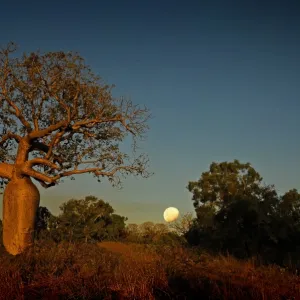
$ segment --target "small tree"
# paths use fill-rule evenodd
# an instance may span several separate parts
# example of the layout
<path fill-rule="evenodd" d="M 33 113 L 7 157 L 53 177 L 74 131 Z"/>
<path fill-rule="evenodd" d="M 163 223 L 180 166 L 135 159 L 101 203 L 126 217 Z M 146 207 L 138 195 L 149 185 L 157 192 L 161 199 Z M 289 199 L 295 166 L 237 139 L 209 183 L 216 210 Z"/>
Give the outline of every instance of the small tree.
<path fill-rule="evenodd" d="M 133 242 L 140 242 L 141 240 L 141 233 L 139 229 L 139 225 L 138 224 L 130 223 L 131 224 L 127 224 L 126 229 L 125 227 L 126 238 L 128 241 Z"/>
<path fill-rule="evenodd" d="M 114 211 L 110 204 L 103 201 L 94 196 L 88 196 L 83 199 L 71 199 L 60 206 L 61 214 L 56 218 L 55 223 L 51 222 L 50 234 L 58 241 L 64 240 L 73 241 L 85 241 L 86 243 L 92 241 L 99 241 L 105 239 L 114 239 L 121 237 L 125 228 L 125 224 L 126 218 L 113 213 Z"/>
<path fill-rule="evenodd" d="M 51 52 L 43 54 L 38 51 L 23 55 L 20 59 L 12 56 L 16 50 L 15 44 L 11 43 L 0 52 L 0 176 L 4 190 L 3 207 L 3 240 L 6 250 L 13 255 L 20 253 L 33 242 L 33 235 L 36 213 L 40 199 L 39 191 L 31 179 L 37 180 L 45 189 L 60 183 L 62 178 L 85 173 L 91 173 L 100 181 L 102 177 L 107 177 L 112 184 L 120 185 L 120 175 L 132 174 L 147 177 L 147 159 L 144 155 L 136 156 L 136 141 L 143 136 L 147 129 L 148 110 L 134 105 L 129 100 L 112 98 L 112 87 L 103 83 L 91 70 L 77 53 Z M 130 134 L 133 138 L 133 157 L 120 150 L 120 145 Z"/>
<path fill-rule="evenodd" d="M 143 241 L 144 242 L 149 243 L 158 241 L 161 237 L 169 232 L 168 226 L 162 223 L 156 223 L 151 222 L 147 221 L 149 222 L 145 222 L 139 225 L 139 229 L 140 235 Z"/>
<path fill-rule="evenodd" d="M 193 213 L 186 213 L 186 214 L 182 216 L 177 220 L 174 222 L 170 223 L 169 227 L 175 231 L 178 235 L 182 235 L 183 236 L 189 231 L 193 224 L 194 218 L 192 214 Z"/>

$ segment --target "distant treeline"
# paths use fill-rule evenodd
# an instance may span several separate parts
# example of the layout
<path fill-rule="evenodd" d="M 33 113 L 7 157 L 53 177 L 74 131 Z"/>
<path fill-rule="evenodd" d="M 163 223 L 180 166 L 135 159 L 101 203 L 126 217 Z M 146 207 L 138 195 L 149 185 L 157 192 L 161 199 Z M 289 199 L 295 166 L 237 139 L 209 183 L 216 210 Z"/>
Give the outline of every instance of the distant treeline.
<path fill-rule="evenodd" d="M 300 195 L 295 188 L 280 196 L 274 186 L 263 184 L 263 179 L 260 175 L 249 163 L 243 164 L 236 160 L 232 162 L 212 163 L 208 172 L 203 173 L 198 181 L 188 183 L 188 190 L 194 194 L 192 198 L 197 216 L 189 230 L 185 236 L 190 245 L 200 246 L 216 253 L 228 253 L 240 258 L 255 258 L 263 263 L 274 263 L 292 268 L 299 268 L 300 256 Z"/>
<path fill-rule="evenodd" d="M 275 187 L 263 184 L 263 179 L 260 175 L 249 163 L 243 164 L 236 160 L 232 162 L 212 163 L 208 172 L 203 172 L 199 180 L 188 184 L 188 189 L 192 194 L 196 215 L 196 219 L 189 214 L 183 216 L 178 220 L 169 225 L 146 222 L 140 225 L 134 224 L 126 224 L 127 218 L 114 213 L 114 209 L 107 203 L 94 196 L 88 196 L 83 199 L 72 199 L 61 205 L 61 213 L 57 216 L 52 215 L 46 207 L 40 207 L 37 213 L 35 237 L 37 241 L 43 239 L 50 239 L 58 243 L 62 241 L 93 243 L 105 240 L 114 240 L 138 243 L 161 243 L 175 246 L 180 245 L 198 247 L 213 253 L 230 254 L 241 259 L 253 258 L 262 264 L 276 264 L 294 269 L 299 268 L 300 256 L 300 195 L 295 188 L 280 196 L 276 191 Z M 3 225 L 0 221 L 0 232 Z"/>

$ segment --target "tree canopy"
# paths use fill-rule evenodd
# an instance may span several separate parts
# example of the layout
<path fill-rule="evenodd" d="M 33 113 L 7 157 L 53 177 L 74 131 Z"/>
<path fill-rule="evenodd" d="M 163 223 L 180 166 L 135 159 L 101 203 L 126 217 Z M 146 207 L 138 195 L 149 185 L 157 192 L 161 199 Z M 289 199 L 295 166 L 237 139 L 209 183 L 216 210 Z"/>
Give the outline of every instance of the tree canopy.
<path fill-rule="evenodd" d="M 99 181 L 103 177 L 108 177 L 113 184 L 120 184 L 120 176 L 131 173 L 136 175 L 149 176 L 147 169 L 148 159 L 144 154 L 137 154 L 136 149 L 137 141 L 144 137 L 148 128 L 147 121 L 151 117 L 147 108 L 141 108 L 125 98 L 116 99 L 112 95 L 113 86 L 107 84 L 92 72 L 90 68 L 79 54 L 72 52 L 54 52 L 42 53 L 38 51 L 18 57 L 14 55 L 17 49 L 15 43 L 9 43 L 0 53 L 0 178 L 4 186 L 12 178 L 13 174 L 17 174 L 34 178 L 45 188 L 58 184 L 62 178 L 84 173 L 92 173 Z M 130 135 L 133 139 L 133 156 L 121 151 L 119 144 Z"/>
<path fill-rule="evenodd" d="M 237 159 L 232 162 L 223 162 L 219 163 L 213 162 L 210 166 L 209 171 L 203 173 L 198 181 L 190 181 L 187 187 L 189 191 L 193 193 L 192 199 L 194 203 L 195 208 L 197 208 L 202 204 L 209 202 L 213 204 L 218 208 L 232 200 L 236 197 L 242 195 L 254 195 L 261 192 L 262 178 L 258 172 L 257 173 L 250 163 L 240 163 Z"/>
<path fill-rule="evenodd" d="M 288 255 L 293 256 L 300 248 L 300 195 L 296 189 L 292 189 L 280 197 L 274 186 L 263 184 L 263 180 L 259 173 L 248 163 L 240 163 L 237 159 L 232 162 L 211 163 L 209 171 L 203 172 L 199 180 L 190 182 L 187 188 L 191 192 L 197 216 L 189 230 L 185 235 L 189 242 L 194 245 L 200 245 L 214 251 L 228 252 L 241 258 L 246 257 L 258 256 L 268 262 L 282 264 Z"/>
<path fill-rule="evenodd" d="M 83 241 L 87 242 L 94 241 L 100 241 L 104 239 L 108 239 L 121 238 L 125 233 L 125 222 L 127 218 L 113 213 L 114 211 L 110 204 L 94 196 L 88 196 L 83 199 L 71 199 L 64 203 L 60 207 L 61 212 L 57 217 L 53 216 L 49 219 L 48 225 L 50 234 L 54 240 L 60 241 L 64 240 L 75 241 Z"/>

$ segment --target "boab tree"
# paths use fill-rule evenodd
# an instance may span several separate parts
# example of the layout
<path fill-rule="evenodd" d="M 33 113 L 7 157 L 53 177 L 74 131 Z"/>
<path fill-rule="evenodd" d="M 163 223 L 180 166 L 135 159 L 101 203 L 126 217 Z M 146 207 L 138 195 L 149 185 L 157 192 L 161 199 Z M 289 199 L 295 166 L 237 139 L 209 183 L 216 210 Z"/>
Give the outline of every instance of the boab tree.
<path fill-rule="evenodd" d="M 61 182 L 63 178 L 77 174 L 92 173 L 99 181 L 103 177 L 109 178 L 113 185 L 120 184 L 121 176 L 129 174 L 149 176 L 147 169 L 148 161 L 146 156 L 137 154 L 136 142 L 143 137 L 148 128 L 147 123 L 149 116 L 149 110 L 132 104 L 130 100 L 112 98 L 112 87 L 103 83 L 91 70 L 77 53 L 52 52 L 46 53 L 36 52 L 22 55 L 19 59 L 15 54 L 16 46 L 10 42 L 0 53 L 0 176 L 3 190 L 3 240 L 6 250 L 13 255 L 20 253 L 33 242 L 33 234 L 36 212 L 39 206 L 40 194 L 32 179 L 33 178 L 45 188 L 49 188 Z M 132 156 L 120 150 L 120 143 L 132 135 Z"/>

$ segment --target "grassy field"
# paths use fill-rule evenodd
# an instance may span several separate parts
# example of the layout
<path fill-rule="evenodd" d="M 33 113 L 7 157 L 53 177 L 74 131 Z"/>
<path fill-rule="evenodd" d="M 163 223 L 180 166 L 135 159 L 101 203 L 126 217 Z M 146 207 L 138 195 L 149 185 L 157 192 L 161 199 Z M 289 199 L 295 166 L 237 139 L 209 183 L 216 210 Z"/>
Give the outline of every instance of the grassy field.
<path fill-rule="evenodd" d="M 116 242 L 105 242 L 98 244 L 78 244 L 62 243 L 58 245 L 54 243 L 43 242 L 21 255 L 16 257 L 9 256 L 1 247 L 0 254 L 0 299 L 126 299 L 262 299 L 267 300 L 286 299 L 300 299 L 300 277 L 289 273 L 277 267 L 257 267 L 252 261 L 242 262 L 231 257 L 215 256 L 186 249 L 149 245 L 128 244 Z"/>

